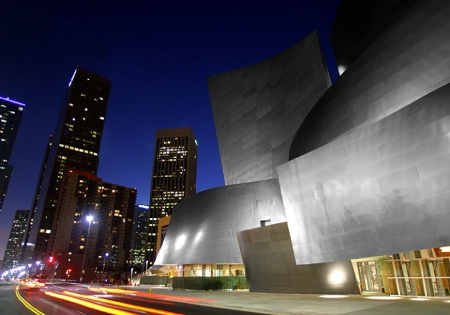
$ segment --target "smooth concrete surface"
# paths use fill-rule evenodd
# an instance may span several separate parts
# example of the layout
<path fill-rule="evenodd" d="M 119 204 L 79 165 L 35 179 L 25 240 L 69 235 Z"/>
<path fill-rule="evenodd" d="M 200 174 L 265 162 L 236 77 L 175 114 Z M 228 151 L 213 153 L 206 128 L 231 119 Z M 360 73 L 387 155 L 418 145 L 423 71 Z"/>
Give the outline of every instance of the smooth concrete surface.
<path fill-rule="evenodd" d="M 265 61 L 243 68 L 215 75 L 208 78 L 208 83 L 225 182 L 226 185 L 276 178 L 276 166 L 288 161 L 288 154 L 293 136 L 308 112 L 330 85 L 329 78 L 321 51 L 317 33 L 313 32 L 289 49 Z"/>
<path fill-rule="evenodd" d="M 247 281 L 252 292 L 276 293 L 306 293 L 339 294 L 359 294 L 356 277 L 350 261 L 334 261 L 329 263 L 302 265 L 296 265 L 294 254 L 287 223 L 285 222 L 240 232 L 237 235 L 242 257 L 247 272 L 246 275 Z"/>
<path fill-rule="evenodd" d="M 165 300 L 175 300 L 180 301 L 180 297 L 185 297 L 184 302 L 222 308 L 250 311 L 262 314 L 288 315 L 292 314 L 303 315 L 379 315 L 392 314 L 399 315 L 404 314 L 409 315 L 414 314 L 441 315 L 450 313 L 450 297 L 440 298 L 401 297 L 384 295 L 325 295 L 303 294 L 285 294 L 253 293 L 246 291 L 169 291 L 165 287 L 147 286 L 127 287 L 127 290 L 133 290 L 150 293 L 150 288 L 154 298 Z"/>

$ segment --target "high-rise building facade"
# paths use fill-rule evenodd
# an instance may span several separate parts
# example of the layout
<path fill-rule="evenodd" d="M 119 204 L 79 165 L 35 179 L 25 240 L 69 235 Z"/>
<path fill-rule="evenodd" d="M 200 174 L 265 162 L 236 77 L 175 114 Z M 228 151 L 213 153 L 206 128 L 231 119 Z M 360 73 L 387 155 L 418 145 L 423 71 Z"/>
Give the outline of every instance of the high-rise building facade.
<path fill-rule="evenodd" d="M 137 189 L 122 186 L 115 184 L 103 182 L 101 187 L 100 202 L 98 243 L 95 254 L 96 260 L 95 264 L 99 268 L 104 260 L 105 254 L 108 253 L 108 270 L 114 271 L 118 274 L 127 270 L 124 269 L 132 265 L 130 259 L 132 248 L 132 241 L 133 221 L 137 195 Z"/>
<path fill-rule="evenodd" d="M 34 244 L 33 259 L 42 259 L 49 254 L 48 249 L 54 247 L 49 242 L 54 231 L 54 218 L 59 217 L 57 206 L 63 178 L 68 171 L 74 169 L 89 173 L 95 176 L 98 168 L 100 147 L 110 90 L 110 80 L 81 68 L 77 67 L 71 79 L 62 105 L 54 134 L 52 138 L 52 143 L 42 169 L 43 173 L 39 181 L 36 198 L 36 205 L 32 213 L 32 223 L 28 242 Z"/>
<path fill-rule="evenodd" d="M 147 246 L 149 265 L 152 265 L 156 256 L 158 225 L 158 219 L 171 215 L 173 207 L 182 200 L 195 194 L 196 190 L 197 147 L 197 143 L 193 131 L 189 128 L 175 128 L 173 129 L 163 129 L 157 130 L 150 197 L 150 205 L 148 223 L 148 235 Z"/>
<path fill-rule="evenodd" d="M 13 166 L 9 164 L 9 162 L 15 140 L 20 124 L 25 104 L 8 98 L 0 97 L 0 212 L 2 211 L 3 205 L 5 199 L 13 169 Z"/>
<path fill-rule="evenodd" d="M 129 258 L 131 251 L 131 245 L 133 218 L 136 199 L 136 189 L 108 183 L 89 173 L 76 170 L 72 170 L 64 177 L 59 200 L 53 227 L 50 236 L 48 252 L 59 264 L 59 277 L 64 277 L 65 270 L 71 270 L 69 279 L 87 281 L 105 279 L 107 275 L 98 273 L 102 271 L 114 271 L 121 274 L 129 264 Z"/>
<path fill-rule="evenodd" d="M 10 232 L 3 261 L 2 268 L 5 270 L 9 268 L 12 268 L 19 264 L 21 249 L 23 245 L 23 240 L 28 222 L 30 213 L 30 210 L 24 209 L 26 210 L 16 210 L 14 218 Z"/>
<path fill-rule="evenodd" d="M 140 269 L 141 271 L 145 270 L 148 265 L 148 261 L 146 256 L 147 232 L 147 224 L 149 209 L 149 205 L 138 204 L 135 208 L 133 227 L 132 250 L 132 264 L 135 270 Z"/>

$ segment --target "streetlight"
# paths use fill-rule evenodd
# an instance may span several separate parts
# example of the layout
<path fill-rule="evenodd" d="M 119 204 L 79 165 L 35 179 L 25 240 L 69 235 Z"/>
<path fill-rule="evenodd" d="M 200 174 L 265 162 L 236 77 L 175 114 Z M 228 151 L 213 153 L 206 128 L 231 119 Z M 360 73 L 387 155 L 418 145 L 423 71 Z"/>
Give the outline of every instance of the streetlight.
<path fill-rule="evenodd" d="M 81 274 L 80 279 L 80 283 L 81 283 L 83 279 L 84 269 L 85 261 L 89 238 L 91 224 L 93 219 L 93 217 L 92 215 L 88 215 L 86 218 L 86 219 L 89 223 L 88 231 L 85 248 L 84 247 L 84 252 L 82 266 Z"/>
<path fill-rule="evenodd" d="M 106 259 L 109 255 L 109 253 L 105 253 L 104 255 L 103 268 L 103 274 L 105 271 L 105 263 Z"/>
<path fill-rule="evenodd" d="M 146 260 L 146 264 L 145 273 L 147 276 L 147 272 L 148 260 Z"/>

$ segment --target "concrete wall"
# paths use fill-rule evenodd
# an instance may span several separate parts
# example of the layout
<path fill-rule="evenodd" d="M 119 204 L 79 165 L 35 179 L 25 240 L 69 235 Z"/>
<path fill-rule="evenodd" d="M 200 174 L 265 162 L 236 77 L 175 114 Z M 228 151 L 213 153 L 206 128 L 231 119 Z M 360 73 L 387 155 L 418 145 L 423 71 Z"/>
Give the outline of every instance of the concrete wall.
<path fill-rule="evenodd" d="M 289 146 L 296 131 L 308 112 L 329 86 L 329 77 L 321 53 L 317 33 L 312 33 L 304 39 L 284 52 L 265 61 L 240 69 L 216 75 L 208 78 L 208 82 L 225 181 L 226 185 L 276 178 L 276 166 L 288 161 Z"/>
<path fill-rule="evenodd" d="M 245 231 L 238 233 L 238 239 L 246 271 L 246 275 L 250 291 L 255 292 L 264 292 L 302 294 L 300 293 L 317 294 L 359 294 L 356 278 L 350 261 L 337 262 L 307 265 L 296 265 L 287 223 L 282 223 Z"/>

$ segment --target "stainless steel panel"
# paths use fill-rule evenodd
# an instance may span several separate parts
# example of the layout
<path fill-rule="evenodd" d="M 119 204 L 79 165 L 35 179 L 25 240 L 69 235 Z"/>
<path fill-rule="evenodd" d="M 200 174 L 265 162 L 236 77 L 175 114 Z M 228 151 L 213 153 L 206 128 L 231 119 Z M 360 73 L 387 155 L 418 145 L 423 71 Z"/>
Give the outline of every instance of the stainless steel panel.
<path fill-rule="evenodd" d="M 388 139 L 384 139 L 381 137 L 379 131 L 375 133 L 370 135 L 364 138 L 358 140 L 346 146 L 346 151 L 349 158 L 354 157 L 381 145 Z"/>
<path fill-rule="evenodd" d="M 415 166 L 414 166 L 386 176 L 379 178 L 378 181 L 381 191 L 385 192 L 394 190 L 394 189 L 408 186 L 412 183 L 420 179 L 418 172 Z"/>
<path fill-rule="evenodd" d="M 378 194 L 381 190 L 379 186 L 377 181 L 375 179 L 371 180 L 368 180 L 363 183 L 359 184 L 361 185 L 351 187 L 345 190 L 344 191 L 344 197 L 346 202 L 351 204 L 352 203 L 357 202 L 358 200 L 366 198 L 371 197 Z"/>
<path fill-rule="evenodd" d="M 417 182 L 417 186 L 421 195 L 425 197 L 426 197 L 450 190 L 450 172 L 445 173 L 435 177 L 425 179 Z"/>
<path fill-rule="evenodd" d="M 432 158 L 424 162 L 418 164 L 417 167 L 419 174 L 421 178 L 425 178 L 439 175 L 443 173 L 448 173 L 450 170 L 450 154 L 446 154 L 448 155 L 443 155 Z"/>
<path fill-rule="evenodd" d="M 380 167 L 375 163 L 359 169 L 356 171 L 352 172 L 348 172 L 345 176 L 345 182 L 349 188 L 350 187 L 351 187 L 374 179 L 380 176 L 380 171 L 381 167 Z"/>
<path fill-rule="evenodd" d="M 386 93 L 388 93 L 404 86 L 406 82 L 412 81 L 426 71 L 426 68 L 424 64 L 419 55 L 419 60 L 417 55 L 414 55 L 414 51 L 410 50 L 402 56 L 399 57 L 402 63 L 403 68 L 399 69 L 392 75 L 383 80 L 387 90 Z M 410 57 L 409 61 L 412 64 L 404 64 L 405 58 Z M 399 65 L 399 60 L 392 63 Z M 421 54 L 425 51 L 420 50 Z"/>
<path fill-rule="evenodd" d="M 416 165 L 422 161 L 422 156 L 421 158 L 420 150 L 416 147 L 414 147 L 409 150 L 398 155 L 383 160 L 378 163 L 379 171 L 379 176 L 390 174 L 394 173 L 400 170 L 411 166 Z"/>
<path fill-rule="evenodd" d="M 278 182 L 274 180 L 267 181 L 228 186 L 208 190 L 198 194 L 193 198 L 189 198 L 178 204 L 173 210 L 171 221 L 162 247 L 157 257 L 155 264 L 182 264 L 227 262 L 228 263 L 241 263 L 236 236 L 236 232 L 260 226 L 261 214 L 270 214 L 271 223 L 275 224 L 286 220 Z M 257 202 L 259 202 L 260 209 L 255 211 Z M 258 199 L 258 196 L 265 196 L 265 199 Z"/>
<path fill-rule="evenodd" d="M 317 34 L 313 33 L 286 51 L 258 64 L 209 77 L 208 82 L 220 149 L 226 184 L 233 184 L 253 181 L 276 177 L 275 162 L 280 163 L 286 162 L 288 157 L 286 150 L 281 151 L 273 150 L 281 144 L 280 139 L 284 139 L 290 143 L 295 131 L 310 109 L 327 88 L 327 76 L 321 55 Z M 258 157 L 270 151 L 273 155 L 272 159 L 264 159 L 264 163 L 258 162 Z M 256 144 L 256 150 L 249 150 L 247 143 Z M 302 106 L 298 106 L 300 98 Z M 238 141 L 243 137 L 246 141 Z M 315 75 L 311 76 L 314 71 Z"/>
<path fill-rule="evenodd" d="M 398 123 L 398 122 L 408 118 L 409 117 L 417 113 L 422 110 L 423 110 L 423 107 L 420 101 L 415 101 L 406 107 L 402 108 L 402 110 L 394 112 L 394 113 L 382 119 L 380 122 L 383 128 L 386 128 Z"/>

